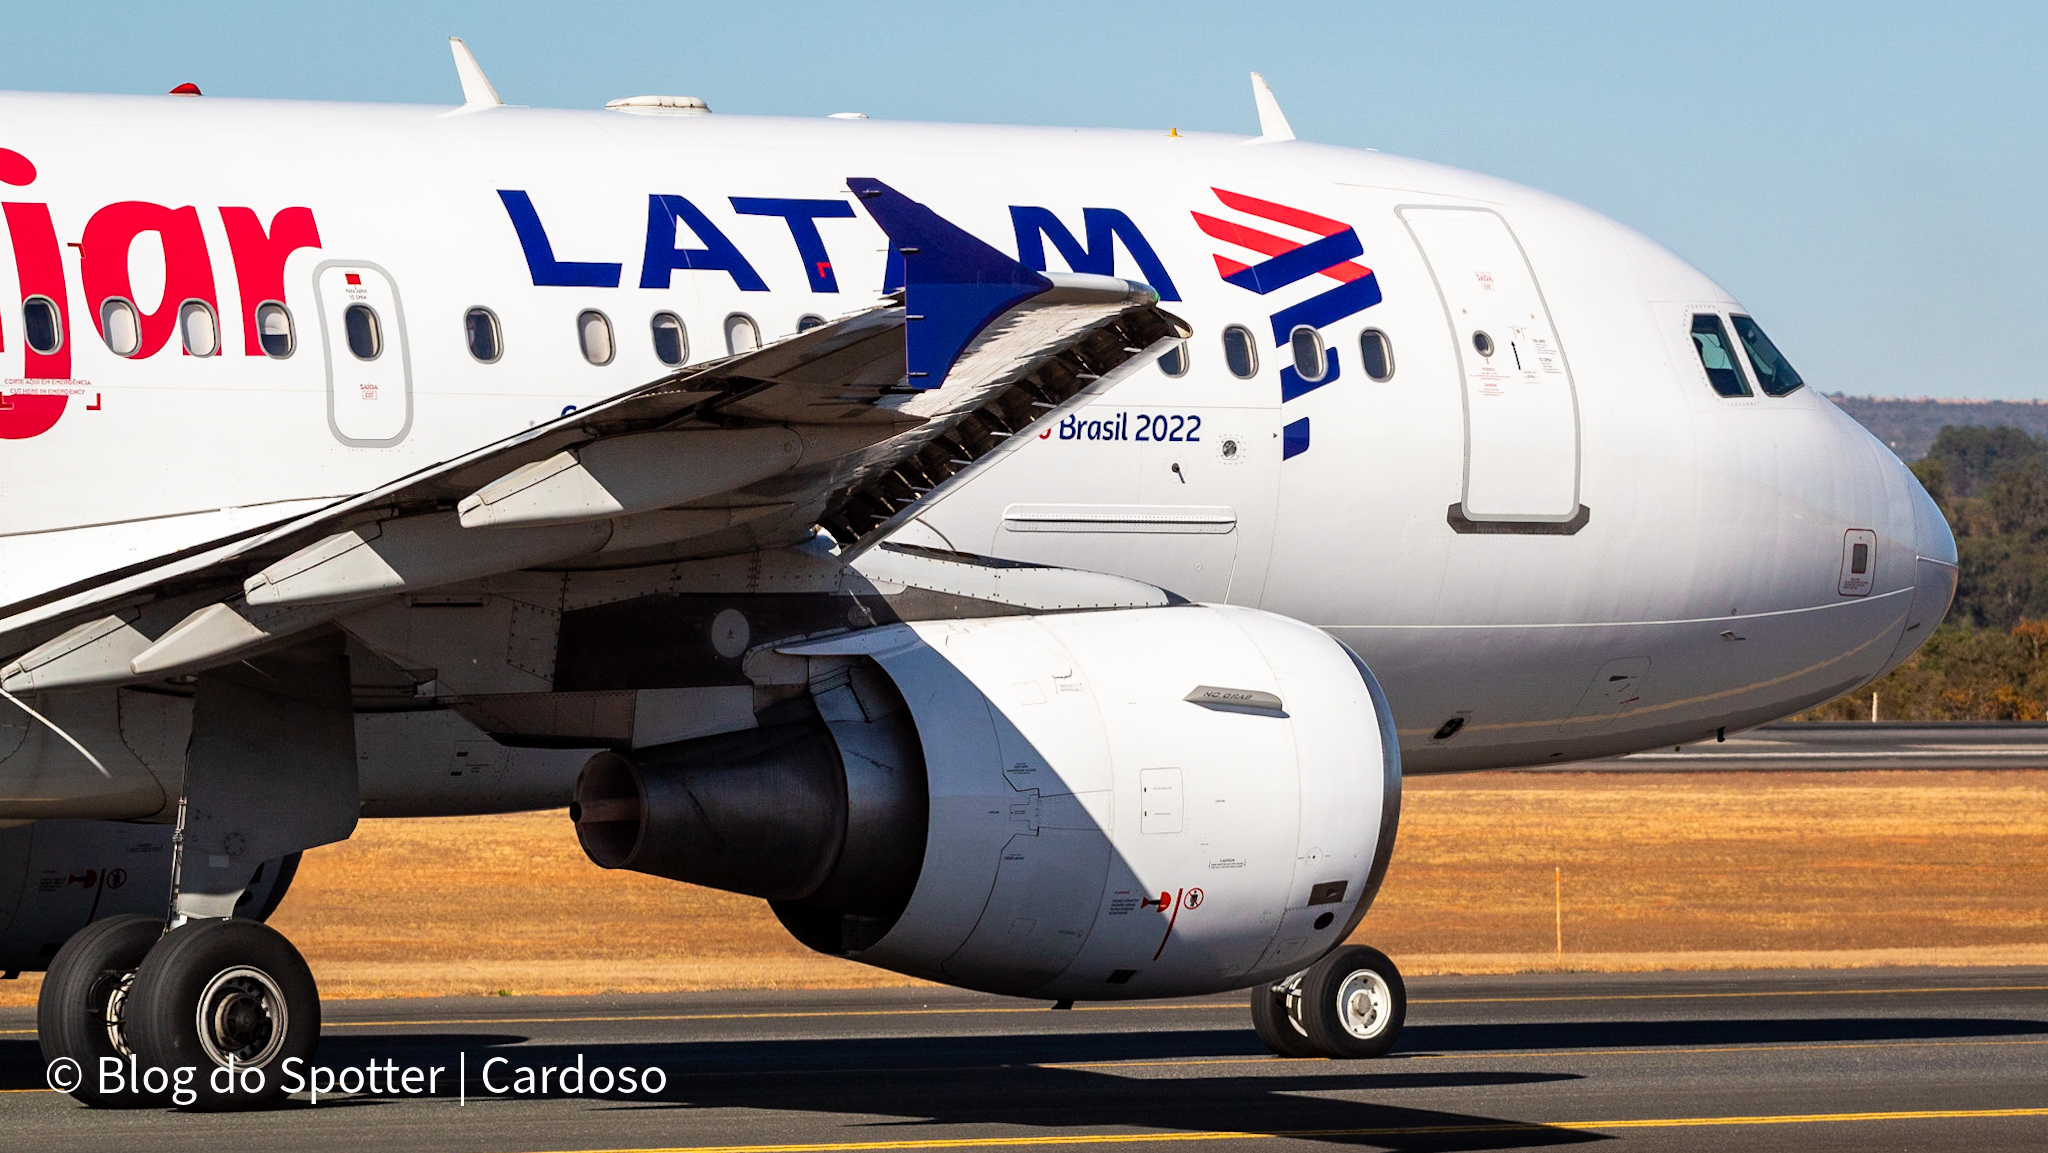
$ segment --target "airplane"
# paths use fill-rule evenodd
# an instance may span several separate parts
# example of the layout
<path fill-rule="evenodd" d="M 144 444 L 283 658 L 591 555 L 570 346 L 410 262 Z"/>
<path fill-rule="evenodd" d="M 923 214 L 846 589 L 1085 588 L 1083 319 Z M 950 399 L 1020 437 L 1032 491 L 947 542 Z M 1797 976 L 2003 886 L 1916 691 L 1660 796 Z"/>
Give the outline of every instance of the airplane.
<path fill-rule="evenodd" d="M 732 116 L 691 97 L 638 96 L 586 111 L 510 107 L 456 40 L 460 107 L 14 93 L 0 103 L 0 368 L 0 969 L 45 971 L 37 1020 L 43 1055 L 85 1068 L 76 1099 L 108 1108 L 164 1101 L 149 1069 L 276 1071 L 315 1052 L 320 995 L 298 950 L 267 925 L 304 850 L 348 838 L 360 819 L 567 808 L 593 862 L 756 896 L 810 949 L 953 986 L 1065 1003 L 1248 990 L 1258 1036 L 1278 1054 L 1371 1058 L 1395 1044 L 1407 1001 L 1397 965 L 1353 936 L 1394 855 L 1403 775 L 1553 764 L 1718 738 L 1856 690 L 1908 658 L 1945 613 L 1957 581 L 1954 537 L 1909 470 L 1800 376 L 1740 301 L 1662 246 L 1579 205 L 1502 180 L 1384 153 L 1300 142 L 1256 73 L 1260 136 Z M 257 1093 L 196 1092 L 191 1108 L 259 1108 L 285 1093 L 276 1075 Z"/>

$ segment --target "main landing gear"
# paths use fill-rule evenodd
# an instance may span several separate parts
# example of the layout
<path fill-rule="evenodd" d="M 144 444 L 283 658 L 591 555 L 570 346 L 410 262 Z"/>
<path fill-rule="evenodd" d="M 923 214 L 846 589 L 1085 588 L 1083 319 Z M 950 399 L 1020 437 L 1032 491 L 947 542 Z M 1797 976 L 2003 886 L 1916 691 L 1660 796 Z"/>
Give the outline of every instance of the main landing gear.
<path fill-rule="evenodd" d="M 1397 967 L 1384 953 L 1366 946 L 1343 946 L 1329 954 L 1308 969 L 1275 983 L 1256 986 L 1251 991 L 1252 1018 L 1259 1038 L 1272 1052 L 1284 1057 L 1355 1059 L 1381 1057 L 1391 1050 L 1405 1021 L 1406 989 Z"/>
<path fill-rule="evenodd" d="M 91 1106 L 122 1107 L 173 1105 L 198 1111 L 261 1108 L 284 1100 L 291 1079 L 284 1063 L 311 1059 L 320 1031 L 320 1005 L 314 978 L 300 954 L 283 935 L 237 910 L 269 907 L 249 899 L 266 863 L 350 836 L 360 810 L 348 663 L 339 633 L 199 675 L 175 836 L 167 916 L 114 916 L 78 931 L 54 955 L 38 1001 L 38 1031 L 52 1086 Z"/>
<path fill-rule="evenodd" d="M 90 1106 L 119 1108 L 172 1104 L 200 1110 L 233 1110 L 272 1106 L 287 1096 L 282 1062 L 312 1057 L 320 1029 L 319 995 L 311 973 L 298 951 L 279 932 L 253 920 L 190 920 L 166 933 L 157 917 L 127 916 L 94 923 L 73 936 L 53 958 L 38 1002 L 38 1028 L 46 1065 L 68 1059 L 76 1063 L 77 1080 L 69 1095 Z"/>

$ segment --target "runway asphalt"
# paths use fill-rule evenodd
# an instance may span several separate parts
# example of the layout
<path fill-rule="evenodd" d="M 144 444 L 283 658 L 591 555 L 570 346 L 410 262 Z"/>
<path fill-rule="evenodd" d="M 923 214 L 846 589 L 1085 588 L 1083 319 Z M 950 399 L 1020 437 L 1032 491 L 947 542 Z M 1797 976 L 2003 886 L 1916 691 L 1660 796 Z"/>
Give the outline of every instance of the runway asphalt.
<path fill-rule="evenodd" d="M 1712 740 L 1601 760 L 1532 767 L 1514 771 L 1637 772 L 1972 770 L 2048 770 L 2048 722 L 1958 722 L 1936 723 L 1894 722 L 1778 723 Z"/>
<path fill-rule="evenodd" d="M 1208 1153 L 1318 1149 L 1491 1150 L 1602 1144 L 1649 1150 L 2048 1150 L 2048 968 L 1422 978 L 1412 981 L 1409 1026 L 1394 1056 L 1373 1062 L 1279 1060 L 1258 1047 L 1241 996 L 1053 1011 L 1045 1005 L 934 989 L 339 1002 L 328 1004 L 318 1065 L 467 1068 L 463 1094 L 444 1073 L 439 1095 L 359 1094 L 242 1116 L 87 1110 L 44 1088 L 30 1010 L 0 1010 L 0 1145 L 9 1150 L 177 1151 L 378 1149 L 520 1151 L 645 1148 L 801 1153 L 964 1148 L 1164 1146 Z M 580 1055 L 586 1069 L 659 1068 L 667 1085 L 658 1092 L 492 1094 L 486 1083 L 509 1088 L 518 1068 L 573 1065 Z"/>

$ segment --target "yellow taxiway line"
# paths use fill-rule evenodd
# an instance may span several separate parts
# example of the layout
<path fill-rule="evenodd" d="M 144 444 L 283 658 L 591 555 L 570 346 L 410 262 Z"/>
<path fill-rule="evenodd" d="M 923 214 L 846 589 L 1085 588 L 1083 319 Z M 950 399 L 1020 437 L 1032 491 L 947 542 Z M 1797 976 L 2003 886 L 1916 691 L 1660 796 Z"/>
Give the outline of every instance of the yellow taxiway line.
<path fill-rule="evenodd" d="M 2034 1117 L 2048 1116 L 2048 1108 L 1944 1110 L 1582 1120 L 1547 1122 L 1509 1122 L 1460 1125 L 1349 1128 L 1308 1130 L 1103 1133 L 1059 1135 L 823 1143 L 695 1146 L 586 1151 L 582 1153 L 869 1153 L 876 1151 L 1116 1144 L 1208 1142 L 1242 1140 L 1444 1135 L 1571 1130 L 1608 1130 Z"/>

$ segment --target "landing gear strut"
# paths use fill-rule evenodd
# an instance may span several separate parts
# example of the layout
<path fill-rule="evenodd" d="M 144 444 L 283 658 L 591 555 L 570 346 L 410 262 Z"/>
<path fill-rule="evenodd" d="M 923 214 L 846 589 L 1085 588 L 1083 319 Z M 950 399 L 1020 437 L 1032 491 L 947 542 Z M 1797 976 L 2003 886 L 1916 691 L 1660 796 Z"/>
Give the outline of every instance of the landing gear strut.
<path fill-rule="evenodd" d="M 1251 992 L 1252 1018 L 1259 1039 L 1273 1052 L 1284 1057 L 1375 1058 L 1392 1050 L 1405 1020 L 1406 988 L 1396 965 L 1383 953 L 1367 946 L 1343 946 L 1308 968 L 1277 983 L 1256 985 Z"/>

